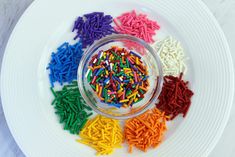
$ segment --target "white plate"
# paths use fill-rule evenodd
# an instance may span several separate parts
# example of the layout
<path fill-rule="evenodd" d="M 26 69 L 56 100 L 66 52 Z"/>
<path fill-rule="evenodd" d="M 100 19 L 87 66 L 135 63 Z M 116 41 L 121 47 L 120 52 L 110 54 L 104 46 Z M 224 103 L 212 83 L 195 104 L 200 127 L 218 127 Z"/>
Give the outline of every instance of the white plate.
<path fill-rule="evenodd" d="M 213 148 L 221 135 L 228 119 L 233 97 L 234 85 L 233 67 L 229 50 L 226 40 L 220 28 L 212 15 L 202 2 L 195 0 L 115 0 L 110 1 L 106 0 L 68 0 L 64 1 L 52 0 L 37 0 L 27 10 L 21 18 L 15 28 L 9 40 L 4 57 L 1 75 L 1 90 L 3 107 L 7 122 L 12 133 L 19 146 L 27 156 L 34 157 L 70 157 L 79 156 L 83 157 L 94 156 L 95 151 L 84 145 L 75 142 L 77 136 L 71 135 L 63 129 L 54 113 L 54 109 L 50 104 L 52 97 L 49 88 L 48 73 L 46 69 L 52 51 L 65 40 L 71 41 L 74 36 L 71 30 L 74 21 L 77 16 L 94 11 L 103 11 L 108 14 L 116 16 L 123 12 L 135 9 L 140 12 L 146 13 L 153 19 L 157 20 L 162 28 L 157 37 L 158 39 L 168 34 L 172 35 L 181 41 L 186 50 L 190 60 L 188 61 L 189 71 L 187 79 L 191 80 L 191 86 L 195 94 L 193 97 L 193 102 L 186 119 L 179 118 L 173 121 L 164 141 L 159 148 L 143 153 L 135 150 L 132 156 L 189 157 L 207 156 Z M 116 151 L 112 156 L 130 156 L 125 148 Z"/>

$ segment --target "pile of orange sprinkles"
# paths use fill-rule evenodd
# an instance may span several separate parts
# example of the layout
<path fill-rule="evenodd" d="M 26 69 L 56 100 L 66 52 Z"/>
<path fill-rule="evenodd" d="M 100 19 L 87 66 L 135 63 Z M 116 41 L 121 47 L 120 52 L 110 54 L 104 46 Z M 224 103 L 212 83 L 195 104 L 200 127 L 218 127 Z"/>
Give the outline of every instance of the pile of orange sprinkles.
<path fill-rule="evenodd" d="M 165 113 L 160 111 L 156 108 L 151 110 L 150 110 L 143 114 L 137 117 L 130 119 L 125 122 L 124 131 L 124 138 L 127 142 L 129 146 L 129 148 L 128 152 L 131 153 L 133 148 L 134 147 L 135 147 L 142 151 L 146 152 L 148 148 L 152 147 L 155 148 L 162 142 L 164 133 L 167 130 L 166 123 L 167 116 L 165 116 Z"/>

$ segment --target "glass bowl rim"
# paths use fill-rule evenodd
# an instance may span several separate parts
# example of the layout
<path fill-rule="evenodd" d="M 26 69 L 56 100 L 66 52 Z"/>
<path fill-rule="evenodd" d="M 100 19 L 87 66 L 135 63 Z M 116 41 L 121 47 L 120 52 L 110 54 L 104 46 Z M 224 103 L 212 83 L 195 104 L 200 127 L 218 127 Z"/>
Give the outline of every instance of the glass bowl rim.
<path fill-rule="evenodd" d="M 96 41 L 90 46 L 85 50 L 80 61 L 77 72 L 77 76 L 78 88 L 81 94 L 87 105 L 91 107 L 97 114 L 114 119 L 123 120 L 135 117 L 142 114 L 148 110 L 152 107 L 154 103 L 152 102 L 156 101 L 160 94 L 162 88 L 163 82 L 163 77 L 162 64 L 160 59 L 155 49 L 154 49 L 147 43 L 143 40 L 134 36 L 129 35 L 125 34 L 113 34 L 102 38 Z M 154 97 L 147 102 L 148 104 L 144 108 L 137 112 L 134 112 L 134 114 L 119 116 L 112 115 L 102 111 L 98 109 L 94 106 L 87 96 L 84 89 L 82 77 L 83 70 L 87 56 L 92 55 L 92 54 L 96 47 L 98 47 L 113 40 L 123 40 L 130 40 L 135 42 L 141 45 L 146 49 L 148 50 L 148 53 L 152 53 L 151 54 L 154 58 L 155 63 L 157 64 L 158 70 L 158 81 L 156 87 L 156 92 Z"/>

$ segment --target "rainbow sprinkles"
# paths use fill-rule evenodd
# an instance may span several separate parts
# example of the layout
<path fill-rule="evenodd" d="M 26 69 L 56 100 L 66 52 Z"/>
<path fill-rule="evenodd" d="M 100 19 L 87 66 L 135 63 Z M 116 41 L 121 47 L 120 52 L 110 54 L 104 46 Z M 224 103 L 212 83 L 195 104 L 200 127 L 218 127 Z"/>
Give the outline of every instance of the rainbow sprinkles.
<path fill-rule="evenodd" d="M 121 148 L 123 142 L 127 142 L 129 147 L 128 152 L 131 153 L 134 147 L 145 152 L 152 147 L 156 147 L 164 141 L 164 135 L 167 130 L 167 125 L 166 121 L 171 121 L 181 113 L 185 117 L 191 104 L 191 100 L 193 93 L 190 89 L 190 83 L 183 79 L 187 69 L 185 61 L 185 55 L 183 47 L 178 40 L 170 36 L 161 40 L 155 41 L 157 32 L 160 31 L 160 26 L 156 21 L 149 19 L 147 15 L 133 11 L 124 13 L 117 17 L 113 17 L 102 12 L 96 12 L 88 13 L 78 17 L 75 21 L 71 31 L 75 33 L 74 38 L 75 44 L 71 44 L 67 41 L 63 43 L 51 54 L 51 58 L 47 68 L 49 72 L 49 79 L 51 86 L 51 91 L 54 97 L 52 104 L 59 119 L 58 121 L 63 125 L 64 130 L 68 130 L 72 134 L 78 134 L 80 138 L 78 142 L 89 146 L 95 149 L 98 155 L 107 155 L 113 153 L 115 148 Z M 163 66 L 164 80 L 162 91 L 155 106 L 142 115 L 126 120 L 123 128 L 119 121 L 98 115 L 95 118 L 91 118 L 93 111 L 86 103 L 78 89 L 77 81 L 77 74 L 78 66 L 84 51 L 96 41 L 114 33 L 117 34 L 126 34 L 134 36 L 143 40 L 152 45 L 155 49 L 161 60 Z M 141 55 L 144 55 L 143 49 L 132 42 L 127 42 L 124 44 L 125 48 L 113 45 L 107 49 L 99 51 L 90 58 L 87 72 L 85 76 L 90 86 L 101 102 L 118 109 L 127 108 L 131 108 L 137 103 L 141 103 L 149 89 L 149 70 L 143 61 Z"/>

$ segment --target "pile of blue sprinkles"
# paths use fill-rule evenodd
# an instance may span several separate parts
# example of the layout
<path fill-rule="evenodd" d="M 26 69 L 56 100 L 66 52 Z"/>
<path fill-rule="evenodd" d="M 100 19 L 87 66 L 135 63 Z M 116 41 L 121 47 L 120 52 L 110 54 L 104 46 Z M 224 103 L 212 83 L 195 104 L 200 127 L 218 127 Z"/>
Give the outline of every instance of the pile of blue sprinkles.
<path fill-rule="evenodd" d="M 62 45 L 58 47 L 56 52 L 53 52 L 51 56 L 51 60 L 47 68 L 50 72 L 49 77 L 51 85 L 51 87 L 54 87 L 54 83 L 57 82 L 59 82 L 62 86 L 65 82 L 69 83 L 73 82 L 72 81 L 77 79 L 77 71 L 79 63 L 83 54 L 82 46 L 80 42 L 75 43 L 77 44 L 71 45 L 67 42 L 66 42 L 62 44 Z"/>

